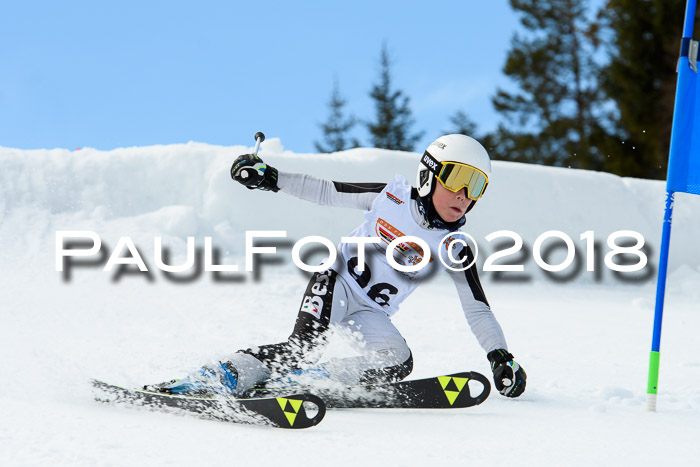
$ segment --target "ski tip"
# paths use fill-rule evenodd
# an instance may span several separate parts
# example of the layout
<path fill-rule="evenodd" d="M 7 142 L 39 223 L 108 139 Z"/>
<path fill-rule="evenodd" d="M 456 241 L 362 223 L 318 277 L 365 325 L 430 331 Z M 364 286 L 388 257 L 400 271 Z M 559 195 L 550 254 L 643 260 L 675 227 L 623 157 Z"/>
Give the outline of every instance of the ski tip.
<path fill-rule="evenodd" d="M 311 394 L 295 394 L 282 397 L 275 398 L 284 417 L 277 417 L 272 418 L 278 427 L 285 428 L 292 428 L 296 429 L 303 428 L 309 428 L 317 425 L 322 421 L 325 416 L 326 410 L 326 403 L 320 398 Z"/>
<path fill-rule="evenodd" d="M 491 386 L 490 381 L 483 375 L 477 372 L 470 371 L 441 376 L 436 378 L 449 403 L 449 407 L 458 408 L 471 407 L 483 403 L 490 396 Z M 473 382 L 478 382 L 481 387 L 479 394 L 473 395 L 472 390 L 477 389 L 469 384 Z"/>

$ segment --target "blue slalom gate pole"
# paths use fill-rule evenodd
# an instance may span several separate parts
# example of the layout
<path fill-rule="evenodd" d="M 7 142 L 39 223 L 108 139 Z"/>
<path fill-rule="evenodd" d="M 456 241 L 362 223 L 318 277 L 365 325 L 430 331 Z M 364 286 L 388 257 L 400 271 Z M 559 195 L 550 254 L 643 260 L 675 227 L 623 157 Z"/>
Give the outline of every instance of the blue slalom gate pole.
<path fill-rule="evenodd" d="M 660 344 L 666 281 L 667 274 L 668 256 L 670 242 L 673 208 L 675 192 L 667 190 L 664 217 L 657 283 L 654 321 L 652 341 L 649 364 L 649 371 L 647 393 L 647 411 L 656 411 L 656 406 L 660 353 Z"/>
<path fill-rule="evenodd" d="M 674 200 L 676 191 L 700 194 L 697 178 L 697 172 L 695 154 L 699 149 L 693 145 L 698 143 L 694 141 L 700 121 L 695 121 L 697 93 L 697 54 L 698 44 L 692 40 L 696 6 L 696 0 L 687 0 L 680 58 L 678 64 L 678 76 L 669 159 L 665 207 L 659 263 L 652 342 L 650 356 L 646 410 L 656 411 L 660 354 L 660 343 L 663 312 Z"/>
<path fill-rule="evenodd" d="M 686 12 L 684 24 L 683 34 L 683 38 L 691 38 L 693 33 L 696 5 L 696 0 L 686 0 Z"/>

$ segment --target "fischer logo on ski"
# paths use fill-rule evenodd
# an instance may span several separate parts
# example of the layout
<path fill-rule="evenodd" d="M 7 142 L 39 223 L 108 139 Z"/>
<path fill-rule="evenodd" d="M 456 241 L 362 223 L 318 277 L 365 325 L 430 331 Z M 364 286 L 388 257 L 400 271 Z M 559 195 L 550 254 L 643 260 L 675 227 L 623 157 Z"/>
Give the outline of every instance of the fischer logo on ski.
<path fill-rule="evenodd" d="M 278 397 L 277 400 L 285 416 L 289 422 L 290 426 L 293 427 L 298 413 L 303 401 L 299 400 Z"/>
<path fill-rule="evenodd" d="M 470 378 L 464 378 L 445 376 L 441 376 L 437 378 L 451 406 L 455 401 Z"/>

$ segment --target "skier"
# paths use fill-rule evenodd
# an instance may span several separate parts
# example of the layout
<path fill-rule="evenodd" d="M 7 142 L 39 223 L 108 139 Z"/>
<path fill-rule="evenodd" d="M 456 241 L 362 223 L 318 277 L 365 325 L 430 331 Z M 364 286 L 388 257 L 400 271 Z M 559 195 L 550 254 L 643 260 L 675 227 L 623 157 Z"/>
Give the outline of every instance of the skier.
<path fill-rule="evenodd" d="M 360 245 L 345 242 L 340 244 L 336 261 L 327 271 L 314 273 L 305 292 L 292 334 L 285 342 L 239 351 L 223 361 L 208 365 L 182 379 L 146 387 L 170 394 L 187 394 L 206 392 L 239 397 L 255 386 L 272 381 L 288 384 L 308 378 L 338 382 L 350 386 L 364 383 L 402 380 L 412 372 L 413 360 L 409 347 L 390 319 L 404 299 L 442 264 L 435 257 L 441 248 L 446 250 L 450 231 L 457 235 L 468 213 L 485 192 L 491 170 L 489 156 L 481 144 L 466 135 L 451 134 L 440 137 L 429 146 L 419 161 L 415 188 L 400 174 L 388 183 L 348 183 L 322 180 L 308 175 L 282 172 L 266 164 L 256 155 L 240 155 L 231 167 L 231 177 L 248 188 L 276 192 L 281 191 L 296 197 L 323 205 L 359 208 L 365 210 L 365 221 L 351 233 L 350 237 L 374 237 L 377 242 Z M 526 373 L 508 350 L 502 330 L 491 310 L 477 275 L 475 265 L 463 271 L 446 270 L 454 282 L 469 325 L 490 362 L 496 389 L 506 397 L 518 397 L 526 388 Z M 432 254 L 427 265 L 418 271 L 403 272 L 390 265 L 385 255 L 387 246 L 394 238 L 414 235 L 427 242 Z M 332 328 L 346 329 L 358 338 L 359 357 L 335 358 L 320 365 L 316 364 L 328 341 Z M 391 253 L 398 264 L 418 264 L 427 257 L 419 243 L 403 242 Z M 469 263 L 474 259 L 469 246 L 452 243 L 452 258 Z"/>

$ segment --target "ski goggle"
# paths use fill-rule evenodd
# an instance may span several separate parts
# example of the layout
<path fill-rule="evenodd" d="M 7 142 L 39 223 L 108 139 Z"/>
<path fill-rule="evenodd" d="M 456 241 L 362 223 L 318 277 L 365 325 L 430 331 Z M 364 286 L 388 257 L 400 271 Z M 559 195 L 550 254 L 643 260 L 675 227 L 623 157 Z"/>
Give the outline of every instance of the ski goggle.
<path fill-rule="evenodd" d="M 488 184 L 488 178 L 485 173 L 478 169 L 469 165 L 457 162 L 446 161 L 442 162 L 438 161 L 426 151 L 423 156 L 422 161 L 425 166 L 432 172 L 443 187 L 452 192 L 457 192 L 463 188 L 466 188 L 467 197 L 472 200 L 478 200 L 483 194 Z"/>

